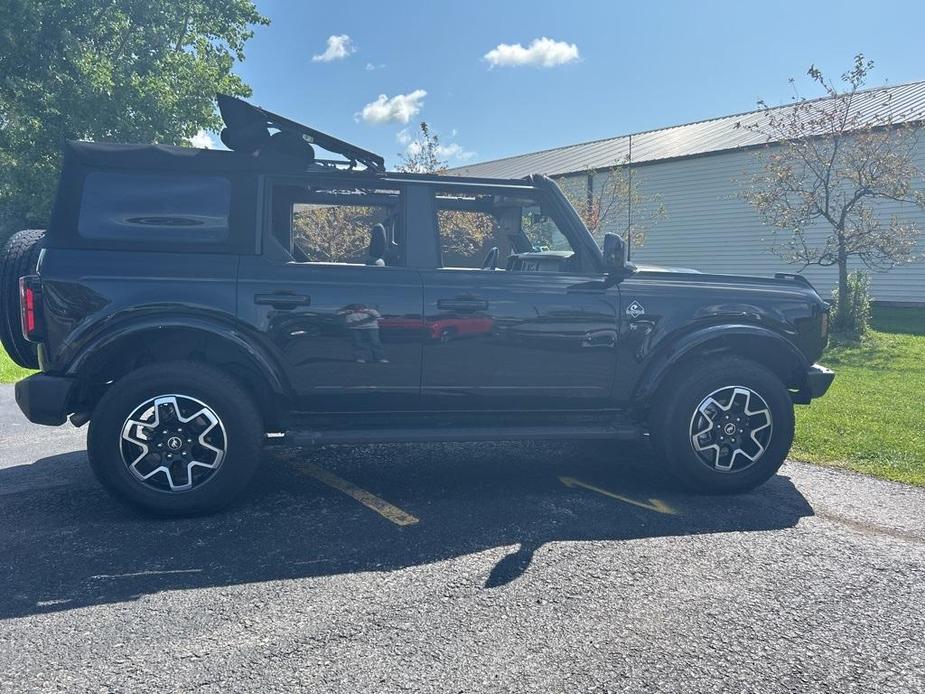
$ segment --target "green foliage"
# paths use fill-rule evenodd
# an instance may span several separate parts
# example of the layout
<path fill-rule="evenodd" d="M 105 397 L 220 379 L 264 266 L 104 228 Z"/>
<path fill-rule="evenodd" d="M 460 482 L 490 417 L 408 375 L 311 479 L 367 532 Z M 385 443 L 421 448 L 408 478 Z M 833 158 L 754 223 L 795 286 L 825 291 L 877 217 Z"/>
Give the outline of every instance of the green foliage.
<path fill-rule="evenodd" d="M 834 303 L 831 316 L 832 320 L 831 326 L 832 332 L 836 337 L 850 341 L 857 341 L 866 334 L 869 328 L 871 315 L 870 288 L 870 275 L 859 270 L 848 274 L 844 301 L 838 302 L 839 289 L 834 289 L 833 294 Z"/>
<path fill-rule="evenodd" d="M 5 351 L 0 345 L 0 384 L 5 383 L 13 383 L 35 372 L 20 367 L 14 363 Z"/>
<path fill-rule="evenodd" d="M 180 3 L 173 0 L 3 0 L 0 7 L 0 238 L 19 228 L 45 226 L 57 178 L 62 144 L 69 139 L 80 139 L 181 144 L 202 129 L 215 130 L 221 125 L 213 104 L 217 91 L 247 97 L 251 90 L 232 70 L 235 61 L 244 60 L 243 48 L 255 24 L 267 24 L 250 0 L 191 0 Z"/>
<path fill-rule="evenodd" d="M 836 371 L 836 378 L 828 393 L 808 407 L 797 407 L 797 429 L 792 455 L 794 459 L 836 466 L 899 481 L 925 486 L 925 430 L 922 426 L 922 394 L 925 390 L 925 310 L 874 308 L 869 334 L 859 343 L 833 345 L 820 361 Z"/>
<path fill-rule="evenodd" d="M 632 178 L 628 160 L 620 164 L 615 164 L 613 168 L 600 171 L 588 170 L 585 175 L 594 181 L 589 192 L 586 180 L 582 186 L 562 184 L 562 191 L 599 245 L 603 244 L 604 233 L 610 232 L 619 234 L 635 248 L 644 246 L 648 233 L 659 221 L 667 216 L 667 211 L 659 194 L 649 195 L 642 191 Z"/>
<path fill-rule="evenodd" d="M 396 167 L 396 171 L 412 173 L 445 173 L 448 167 L 448 163 L 442 155 L 442 149 L 438 135 L 431 130 L 427 122 L 422 121 L 419 125 L 419 131 L 417 137 L 410 142 L 404 152 L 400 153 L 401 163 Z"/>
<path fill-rule="evenodd" d="M 494 236 L 497 229 L 496 221 L 489 214 L 451 210 L 438 210 L 438 219 L 442 248 L 446 254 L 445 262 L 460 262 L 472 257 L 484 255 L 486 245 Z M 433 132 L 427 122 L 420 122 L 416 138 L 408 143 L 405 151 L 399 154 L 402 162 L 395 168 L 399 171 L 413 173 L 446 174 L 449 164 L 443 156 L 443 149 L 437 133 Z"/>
<path fill-rule="evenodd" d="M 496 219 L 487 213 L 452 210 L 438 210 L 438 224 L 445 263 L 451 263 L 473 258 L 483 259 L 489 245 L 496 237 L 498 227 Z"/>
<path fill-rule="evenodd" d="M 347 205 L 297 205 L 294 213 L 292 229 L 295 245 L 304 252 L 310 262 L 332 262 L 336 263 L 357 262 L 370 244 L 370 230 L 374 224 L 386 222 L 387 208 Z"/>
<path fill-rule="evenodd" d="M 907 122 L 908 115 L 881 90 L 862 90 L 874 64 L 858 54 L 851 69 L 837 81 L 827 79 L 815 65 L 807 71 L 824 98 L 807 100 L 796 93 L 794 103 L 785 108 L 772 108 L 761 102 L 764 119 L 743 127 L 763 137 L 769 143 L 760 156 L 763 165 L 740 194 L 774 230 L 771 251 L 789 263 L 838 268 L 839 291 L 835 299 L 846 325 L 850 326 L 847 279 L 849 260 L 861 261 L 868 269 L 885 271 L 922 257 L 917 247 L 920 232 L 913 212 L 925 208 L 925 193 L 919 184 L 922 174 L 917 161 L 918 128 Z M 901 203 L 898 214 L 888 214 L 885 203 Z"/>

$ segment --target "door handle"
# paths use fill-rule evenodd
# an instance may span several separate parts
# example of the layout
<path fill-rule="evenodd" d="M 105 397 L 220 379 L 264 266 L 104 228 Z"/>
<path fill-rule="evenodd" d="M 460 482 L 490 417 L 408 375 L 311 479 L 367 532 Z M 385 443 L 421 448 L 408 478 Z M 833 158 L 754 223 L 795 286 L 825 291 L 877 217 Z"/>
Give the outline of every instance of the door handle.
<path fill-rule="evenodd" d="M 617 340 L 615 331 L 607 330 L 602 332 L 586 333 L 582 341 L 582 347 L 589 348 L 613 348 L 616 344 Z"/>
<path fill-rule="evenodd" d="M 255 294 L 254 299 L 255 303 L 261 305 L 269 305 L 281 310 L 292 309 L 301 306 L 307 306 L 311 304 L 310 296 L 280 292 L 280 293 Z"/>
<path fill-rule="evenodd" d="M 488 309 L 489 304 L 487 300 L 473 299 L 441 299 L 437 301 L 437 309 L 442 310 L 465 312 L 483 311 Z"/>

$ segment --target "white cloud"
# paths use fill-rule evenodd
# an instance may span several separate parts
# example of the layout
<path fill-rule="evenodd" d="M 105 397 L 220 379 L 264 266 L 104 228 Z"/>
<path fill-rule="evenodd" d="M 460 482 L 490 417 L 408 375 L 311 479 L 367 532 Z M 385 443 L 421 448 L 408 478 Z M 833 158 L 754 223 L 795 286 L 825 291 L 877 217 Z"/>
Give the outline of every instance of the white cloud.
<path fill-rule="evenodd" d="M 345 34 L 339 35 L 332 35 L 328 37 L 326 50 L 322 54 L 317 54 L 312 57 L 312 62 L 329 62 L 346 58 L 356 50 L 352 43 L 351 38 Z"/>
<path fill-rule="evenodd" d="M 204 130 L 199 130 L 193 137 L 189 138 L 190 145 L 195 148 L 208 149 L 215 149 L 219 147 L 219 143 L 215 139 L 210 133 Z"/>
<path fill-rule="evenodd" d="M 475 152 L 467 150 L 457 143 L 451 143 L 448 145 L 438 145 L 436 149 L 437 155 L 443 159 L 464 161 L 470 159 L 475 156 Z"/>
<path fill-rule="evenodd" d="M 467 150 L 458 143 L 453 142 L 449 144 L 438 144 L 435 153 L 439 159 L 450 160 L 465 161 L 474 157 L 477 152 Z M 406 156 L 411 157 L 415 156 L 420 153 L 423 146 L 420 140 L 416 138 L 409 128 L 405 128 L 396 133 L 396 140 L 404 146 L 404 152 Z M 452 132 L 455 138 L 456 133 L 455 128 Z"/>
<path fill-rule="evenodd" d="M 385 68 L 387 64 L 375 64 L 367 62 L 365 66 L 365 70 L 368 71 L 380 70 Z"/>
<path fill-rule="evenodd" d="M 369 124 L 380 124 L 390 122 L 397 122 L 406 124 L 419 113 L 423 105 L 423 99 L 428 93 L 422 89 L 417 89 L 408 94 L 400 94 L 390 98 L 384 94 L 380 94 L 375 101 L 365 105 L 360 113 L 356 114 L 358 118 Z"/>
<path fill-rule="evenodd" d="M 501 44 L 487 53 L 482 57 L 493 67 L 529 66 L 546 67 L 551 67 L 575 61 L 580 58 L 577 45 L 544 37 L 533 40 L 526 48 L 519 43 L 515 44 Z"/>

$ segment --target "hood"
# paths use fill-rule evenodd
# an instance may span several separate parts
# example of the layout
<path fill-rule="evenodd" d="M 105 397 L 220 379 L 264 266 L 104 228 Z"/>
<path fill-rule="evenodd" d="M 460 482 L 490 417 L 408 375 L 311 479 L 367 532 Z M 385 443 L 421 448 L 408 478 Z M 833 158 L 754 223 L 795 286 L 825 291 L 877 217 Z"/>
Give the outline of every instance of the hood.
<path fill-rule="evenodd" d="M 797 273 L 777 273 L 772 277 L 751 275 L 710 274 L 691 269 L 645 265 L 639 265 L 635 276 L 642 276 L 663 281 L 708 286 L 733 290 L 754 290 L 802 296 L 811 302 L 821 304 L 825 303 L 808 279 Z"/>

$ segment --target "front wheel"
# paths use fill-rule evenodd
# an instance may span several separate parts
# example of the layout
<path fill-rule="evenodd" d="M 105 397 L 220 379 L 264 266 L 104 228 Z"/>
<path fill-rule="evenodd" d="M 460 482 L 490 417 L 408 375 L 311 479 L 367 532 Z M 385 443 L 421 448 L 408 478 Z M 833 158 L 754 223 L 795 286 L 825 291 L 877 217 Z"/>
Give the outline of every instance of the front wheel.
<path fill-rule="evenodd" d="M 654 445 L 675 477 L 686 487 L 708 493 L 738 492 L 752 489 L 773 476 L 784 462 L 792 444 L 794 431 L 793 403 L 786 388 L 776 375 L 760 364 L 738 357 L 727 356 L 704 361 L 663 385 L 652 407 L 649 422 Z"/>
<path fill-rule="evenodd" d="M 214 511 L 230 503 L 244 490 L 259 465 L 264 432 L 261 418 L 249 393 L 227 373 L 208 365 L 189 362 L 166 362 L 141 368 L 116 381 L 108 390 L 92 413 L 88 437 L 88 453 L 91 465 L 100 482 L 116 497 L 151 512 L 164 515 L 181 515 Z"/>

